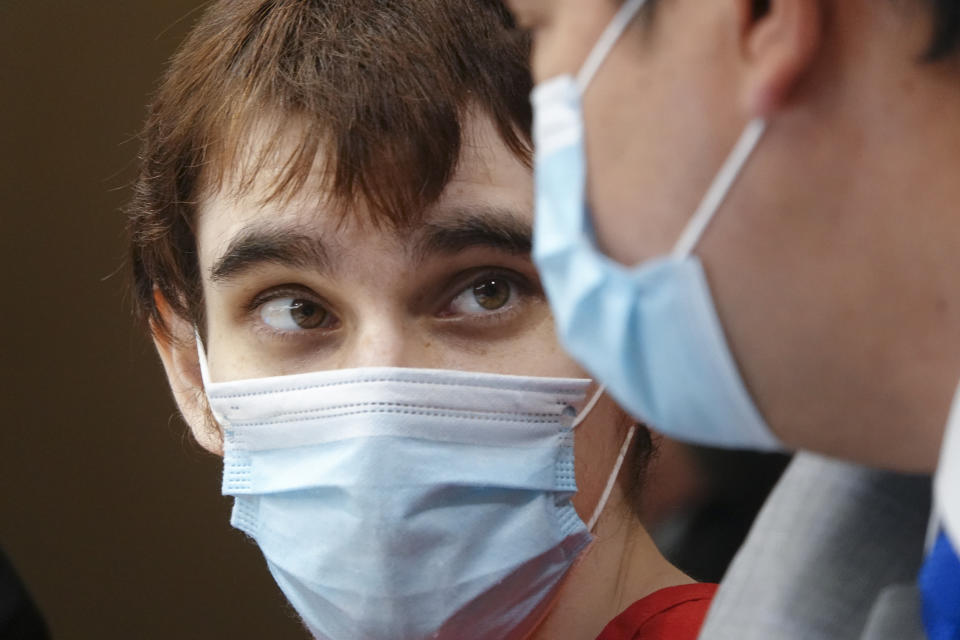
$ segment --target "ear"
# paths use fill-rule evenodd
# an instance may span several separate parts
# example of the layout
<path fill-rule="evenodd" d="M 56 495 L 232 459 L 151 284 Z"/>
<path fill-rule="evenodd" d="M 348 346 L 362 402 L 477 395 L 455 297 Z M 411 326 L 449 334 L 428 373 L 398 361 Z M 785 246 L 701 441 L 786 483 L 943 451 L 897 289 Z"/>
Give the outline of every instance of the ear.
<path fill-rule="evenodd" d="M 823 34 L 821 0 L 736 0 L 740 20 L 741 47 L 745 68 L 741 99 L 750 117 L 768 117 L 783 107 L 798 84 L 814 62 Z"/>
<path fill-rule="evenodd" d="M 155 301 L 169 332 L 159 332 L 156 326 L 151 328 L 154 342 L 163 365 L 175 400 L 196 441 L 205 449 L 217 455 L 223 455 L 223 440 L 222 433 L 209 408 L 204 391 L 193 325 L 186 319 L 172 312 L 160 292 L 155 292 Z"/>

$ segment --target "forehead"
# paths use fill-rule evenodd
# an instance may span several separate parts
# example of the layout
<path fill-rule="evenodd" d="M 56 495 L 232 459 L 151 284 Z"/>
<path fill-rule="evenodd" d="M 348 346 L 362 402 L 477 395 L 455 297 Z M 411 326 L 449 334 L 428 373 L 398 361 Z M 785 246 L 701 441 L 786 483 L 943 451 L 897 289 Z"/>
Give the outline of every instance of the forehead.
<path fill-rule="evenodd" d="M 322 161 L 318 161 L 317 170 L 292 192 L 276 194 L 276 183 L 285 166 L 284 145 L 294 143 L 297 128 L 291 127 L 286 133 L 288 142 L 265 141 L 269 128 L 256 129 L 236 166 L 225 172 L 222 184 L 205 194 L 199 203 L 197 233 L 202 265 L 206 270 L 215 254 L 221 252 L 237 236 L 253 228 L 275 229 L 290 228 L 334 242 L 339 238 L 355 243 L 357 239 L 389 238 L 393 242 L 402 242 L 429 225 L 460 216 L 467 210 L 482 208 L 513 216 L 528 225 L 532 223 L 532 174 L 530 168 L 507 147 L 489 117 L 477 113 L 465 119 L 463 141 L 457 165 L 439 199 L 412 217 L 413 223 L 402 226 L 382 222 L 363 200 L 345 205 L 332 196 L 323 180 Z"/>

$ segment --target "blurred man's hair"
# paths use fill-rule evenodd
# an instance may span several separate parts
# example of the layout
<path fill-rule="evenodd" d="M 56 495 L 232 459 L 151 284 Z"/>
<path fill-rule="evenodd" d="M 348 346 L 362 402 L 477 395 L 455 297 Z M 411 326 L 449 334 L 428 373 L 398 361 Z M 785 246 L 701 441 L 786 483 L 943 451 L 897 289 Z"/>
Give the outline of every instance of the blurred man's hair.
<path fill-rule="evenodd" d="M 928 61 L 934 61 L 942 59 L 960 51 L 960 0 L 909 0 L 916 3 L 918 8 L 932 12 L 932 32 L 930 41 L 927 49 L 924 53 L 924 58 Z M 652 14 L 657 6 L 671 0 L 647 0 L 644 10 L 648 15 Z M 754 12 L 761 15 L 769 5 L 770 0 L 753 0 Z M 623 4 L 625 0 L 615 0 L 617 5 Z M 875 0 L 879 1 L 894 1 L 892 0 Z"/>

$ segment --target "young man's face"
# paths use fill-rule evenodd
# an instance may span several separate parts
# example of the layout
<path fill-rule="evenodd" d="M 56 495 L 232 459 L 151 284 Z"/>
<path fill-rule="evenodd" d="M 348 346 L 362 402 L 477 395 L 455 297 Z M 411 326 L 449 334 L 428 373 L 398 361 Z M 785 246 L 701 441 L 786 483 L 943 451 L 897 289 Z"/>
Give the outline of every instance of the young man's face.
<path fill-rule="evenodd" d="M 300 197 L 263 204 L 270 175 L 239 199 L 219 193 L 206 198 L 199 208 L 198 239 L 206 309 L 205 344 L 213 382 L 337 369 L 381 366 L 450 369 L 529 376 L 584 378 L 588 377 L 558 346 L 550 312 L 529 255 L 532 218 L 532 173 L 505 146 L 487 118 L 473 118 L 467 124 L 464 148 L 454 177 L 422 223 L 400 232 L 359 222 L 361 215 L 339 224 L 307 186 Z M 605 398 L 576 433 L 578 491 L 574 503 L 585 517 L 597 502 L 627 430 L 621 411 Z M 180 408 L 201 445 L 219 453 L 219 440 L 206 415 L 190 327 L 178 320 L 180 343 L 157 342 Z"/>
<path fill-rule="evenodd" d="M 528 254 L 532 221 L 530 171 L 504 146 L 485 120 L 470 132 L 458 171 L 423 223 L 399 232 L 387 227 L 374 228 L 359 215 L 342 221 L 325 211 L 308 185 L 300 198 L 261 204 L 265 183 L 239 199 L 216 195 L 201 205 L 198 232 L 207 316 L 207 342 L 212 378 L 216 381 L 368 366 L 441 368 L 540 376 L 582 376 L 582 372 L 561 352 L 555 340 L 550 313 Z"/>

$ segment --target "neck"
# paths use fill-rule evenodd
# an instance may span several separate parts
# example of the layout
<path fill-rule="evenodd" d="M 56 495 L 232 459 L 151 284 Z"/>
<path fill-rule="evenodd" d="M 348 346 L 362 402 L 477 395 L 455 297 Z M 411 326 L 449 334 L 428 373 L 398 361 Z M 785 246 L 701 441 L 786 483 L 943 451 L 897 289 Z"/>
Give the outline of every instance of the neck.
<path fill-rule="evenodd" d="M 568 640 L 594 640 L 609 622 L 633 603 L 660 589 L 694 582 L 663 557 L 645 530 L 622 504 L 608 506 L 608 512 L 600 520 L 595 530 L 594 541 L 571 570 L 557 597 L 557 601 L 546 618 L 528 640 L 551 640 L 557 638 Z"/>

